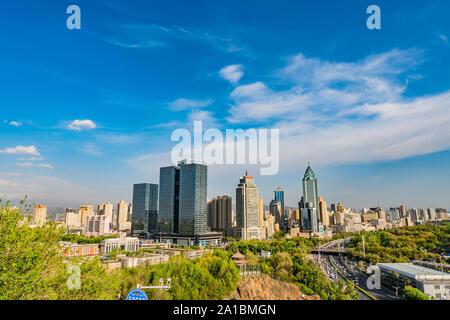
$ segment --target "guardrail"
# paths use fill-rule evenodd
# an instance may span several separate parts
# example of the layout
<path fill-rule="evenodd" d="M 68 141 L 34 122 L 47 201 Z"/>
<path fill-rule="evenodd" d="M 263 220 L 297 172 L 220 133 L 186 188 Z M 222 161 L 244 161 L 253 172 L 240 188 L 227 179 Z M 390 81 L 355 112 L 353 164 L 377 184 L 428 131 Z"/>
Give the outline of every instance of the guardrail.
<path fill-rule="evenodd" d="M 346 281 L 350 283 L 360 291 L 367 296 L 373 300 L 377 300 L 376 298 L 360 287 L 355 284 L 351 281 L 342 273 L 341 273 L 333 262 L 330 256 L 329 259 L 329 260 L 334 269 L 338 272 L 340 276 L 346 280 Z"/>

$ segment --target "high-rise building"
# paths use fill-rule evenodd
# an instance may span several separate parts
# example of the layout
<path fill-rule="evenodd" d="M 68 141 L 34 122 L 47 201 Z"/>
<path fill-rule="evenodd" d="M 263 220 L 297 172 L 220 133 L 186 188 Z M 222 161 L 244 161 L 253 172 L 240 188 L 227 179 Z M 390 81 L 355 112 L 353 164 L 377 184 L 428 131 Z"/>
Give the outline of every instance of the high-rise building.
<path fill-rule="evenodd" d="M 202 164 L 184 160 L 179 163 L 180 171 L 179 209 L 179 220 L 178 233 L 182 234 L 193 235 L 203 234 L 207 232 L 207 166 Z"/>
<path fill-rule="evenodd" d="M 37 225 L 41 225 L 45 224 L 47 212 L 47 207 L 40 205 L 38 205 L 34 207 L 33 218 L 35 224 Z"/>
<path fill-rule="evenodd" d="M 248 176 L 247 171 L 245 176 L 241 178 L 237 188 L 236 189 L 236 208 L 237 226 L 242 228 L 257 227 L 259 226 L 258 219 L 258 188 L 257 188 L 253 177 Z"/>
<path fill-rule="evenodd" d="M 301 230 L 307 232 L 319 232 L 319 216 L 318 212 L 319 208 L 319 199 L 318 190 L 317 179 L 309 164 L 306 170 L 302 181 L 303 185 L 303 195 L 299 203 L 300 218 Z"/>
<path fill-rule="evenodd" d="M 151 234 L 156 232 L 158 207 L 158 184 L 142 183 L 140 184 L 134 184 L 133 189 L 133 209 L 131 221 L 131 230 L 132 234 L 147 233 Z"/>
<path fill-rule="evenodd" d="M 344 224 L 345 214 L 345 207 L 340 203 L 338 203 L 335 207 L 334 222 L 338 225 L 342 225 Z"/>
<path fill-rule="evenodd" d="M 99 205 L 98 206 L 97 214 L 107 216 L 109 219 L 110 223 L 112 223 L 114 222 L 113 215 L 113 204 L 109 202 L 105 203 L 103 203 Z"/>
<path fill-rule="evenodd" d="M 92 215 L 88 217 L 86 221 L 86 225 L 83 232 L 84 236 L 88 237 L 92 236 L 97 237 L 109 234 L 110 232 L 110 223 L 111 225 L 110 217 L 107 215 Z"/>
<path fill-rule="evenodd" d="M 219 196 L 208 202 L 208 227 L 212 230 L 220 231 L 225 233 L 227 229 L 232 227 L 232 198 L 228 196 Z"/>
<path fill-rule="evenodd" d="M 163 233 L 178 233 L 179 213 L 179 202 L 180 180 L 180 168 L 175 166 L 169 166 L 160 168 L 160 184 L 159 203 L 158 226 L 158 232 Z"/>
<path fill-rule="evenodd" d="M 88 217 L 94 214 L 93 206 L 91 205 L 81 205 L 78 211 L 79 216 L 80 214 L 80 219 L 81 227 L 84 228 L 86 224 L 86 221 Z"/>
<path fill-rule="evenodd" d="M 286 213 L 285 212 L 285 204 L 284 191 L 281 190 L 280 186 L 278 186 L 274 192 L 274 199 L 276 202 L 280 202 L 281 206 L 282 217 L 284 218 Z"/>
<path fill-rule="evenodd" d="M 260 228 L 264 228 L 265 227 L 264 216 L 264 210 L 263 199 L 259 198 L 258 201 L 258 214 L 259 220 L 258 218 Z"/>
<path fill-rule="evenodd" d="M 427 211 L 428 216 L 429 220 L 433 221 L 436 220 L 436 213 L 435 209 L 431 208 L 428 208 Z"/>
<path fill-rule="evenodd" d="M 303 191 L 304 203 L 311 202 L 316 209 L 317 211 L 319 207 L 319 203 L 318 185 L 318 181 L 314 173 L 309 164 L 306 170 L 302 181 L 303 183 Z"/>
<path fill-rule="evenodd" d="M 398 209 L 399 211 L 399 217 L 402 218 L 406 218 L 407 216 L 407 211 L 405 206 L 404 205 L 400 205 Z"/>
<path fill-rule="evenodd" d="M 415 208 L 411 208 L 409 211 L 409 215 L 411 219 L 411 222 L 414 223 L 419 221 L 420 219 L 420 215 L 419 210 Z"/>
<path fill-rule="evenodd" d="M 128 230 L 131 228 L 131 224 L 128 218 L 129 214 L 128 215 L 129 209 L 130 207 L 128 203 L 122 200 L 117 205 L 117 217 L 116 226 L 119 231 L 123 231 Z"/>
<path fill-rule="evenodd" d="M 271 201 L 269 206 L 270 212 L 270 214 L 274 216 L 275 218 L 275 223 L 279 225 L 280 230 L 282 230 L 284 226 L 284 221 L 282 211 L 282 207 L 281 203 L 277 201 L 275 199 Z"/>
<path fill-rule="evenodd" d="M 329 214 L 328 214 L 326 201 L 323 200 L 322 197 L 319 197 L 319 217 L 324 227 L 330 226 L 329 225 Z"/>

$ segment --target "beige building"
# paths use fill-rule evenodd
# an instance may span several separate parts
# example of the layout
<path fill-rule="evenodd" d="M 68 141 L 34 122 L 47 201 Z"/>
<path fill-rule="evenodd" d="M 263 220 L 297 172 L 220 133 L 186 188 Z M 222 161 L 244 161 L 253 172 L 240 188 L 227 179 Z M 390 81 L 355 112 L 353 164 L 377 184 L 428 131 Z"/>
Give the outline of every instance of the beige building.
<path fill-rule="evenodd" d="M 117 222 L 115 223 L 119 231 L 124 231 L 131 230 L 131 223 L 128 218 L 129 214 L 130 207 L 128 203 L 124 201 L 120 201 L 117 206 Z"/>
<path fill-rule="evenodd" d="M 84 228 L 88 217 L 94 214 L 93 206 L 91 205 L 81 205 L 79 211 L 78 209 L 78 213 L 80 216 L 80 227 Z"/>
<path fill-rule="evenodd" d="M 258 218 L 259 226 L 260 228 L 264 228 L 264 212 L 263 203 L 263 199 L 259 198 L 258 201 Z"/>
<path fill-rule="evenodd" d="M 67 211 L 65 215 L 65 227 L 68 228 L 80 228 L 81 226 L 81 214 L 70 211 Z"/>
<path fill-rule="evenodd" d="M 107 203 L 103 203 L 98 206 L 98 209 L 97 214 L 100 215 L 104 215 L 108 217 L 111 222 L 113 221 L 113 205 L 109 202 Z"/>
<path fill-rule="evenodd" d="M 327 209 L 327 205 L 326 201 L 324 201 L 322 197 L 319 197 L 319 214 L 320 220 L 322 223 L 324 227 L 328 227 L 330 223 L 329 218 L 329 214 Z"/>
<path fill-rule="evenodd" d="M 334 220 L 335 224 L 339 225 L 343 225 L 344 224 L 345 214 L 345 210 L 344 206 L 340 203 L 338 203 L 336 207 L 336 211 L 334 214 Z"/>
<path fill-rule="evenodd" d="M 41 225 L 45 224 L 46 221 L 47 207 L 40 205 L 36 205 L 38 206 L 34 207 L 33 218 L 35 224 L 37 225 Z"/>

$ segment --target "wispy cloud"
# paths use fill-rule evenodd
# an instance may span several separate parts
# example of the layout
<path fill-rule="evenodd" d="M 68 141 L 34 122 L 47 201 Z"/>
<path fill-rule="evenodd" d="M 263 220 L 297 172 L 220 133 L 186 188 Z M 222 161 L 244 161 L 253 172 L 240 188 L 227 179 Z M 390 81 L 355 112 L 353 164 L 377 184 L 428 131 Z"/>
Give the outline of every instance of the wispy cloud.
<path fill-rule="evenodd" d="M 244 74 L 243 71 L 243 66 L 239 64 L 235 64 L 233 65 L 229 65 L 223 68 L 219 71 L 220 76 L 226 80 L 230 81 L 233 84 L 237 84 Z"/>
<path fill-rule="evenodd" d="M 206 107 L 212 104 L 213 100 L 209 99 L 205 100 L 197 100 L 181 98 L 174 101 L 169 104 L 170 109 L 174 110 L 175 111 L 179 111 L 194 108 L 201 108 Z"/>
<path fill-rule="evenodd" d="M 49 168 L 49 169 L 53 168 L 53 166 L 49 164 L 45 163 L 40 163 L 24 162 L 15 163 L 17 164 L 15 165 L 19 167 L 24 167 L 28 168 L 35 167 Z"/>
<path fill-rule="evenodd" d="M 421 62 L 421 51 L 414 49 L 401 51 L 395 50 L 381 54 L 370 56 L 356 63 L 342 63 L 323 61 L 316 58 L 307 58 L 302 53 L 290 58 L 287 66 L 278 72 L 279 77 L 284 82 L 286 89 L 274 91 L 261 82 L 239 86 L 230 94 L 234 102 L 230 110 L 231 115 L 228 120 L 234 123 L 247 121 L 252 119 L 260 121 L 288 116 L 296 117 L 306 111 L 324 113 L 335 112 L 355 105 L 367 103 L 379 103 L 389 101 L 399 101 L 406 88 L 406 76 L 402 82 L 401 75 Z"/>
<path fill-rule="evenodd" d="M 37 149 L 34 145 L 28 146 L 24 146 L 20 145 L 13 148 L 8 148 L 4 150 L 0 150 L 0 155 L 1 153 L 6 154 L 14 154 L 29 155 L 40 156 L 40 154 L 37 150 Z"/>
<path fill-rule="evenodd" d="M 42 157 L 32 157 L 30 158 L 19 158 L 16 160 L 23 161 L 41 161 L 45 159 Z"/>
<path fill-rule="evenodd" d="M 103 154 L 100 149 L 95 143 L 90 142 L 85 144 L 84 144 L 81 149 L 82 152 L 86 154 L 96 156 L 100 156 Z"/>

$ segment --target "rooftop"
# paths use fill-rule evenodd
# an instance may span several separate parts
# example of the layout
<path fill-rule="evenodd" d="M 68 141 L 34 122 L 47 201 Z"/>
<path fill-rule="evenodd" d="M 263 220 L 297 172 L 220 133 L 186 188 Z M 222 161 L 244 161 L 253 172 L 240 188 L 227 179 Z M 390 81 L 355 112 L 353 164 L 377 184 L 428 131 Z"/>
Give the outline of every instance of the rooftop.
<path fill-rule="evenodd" d="M 388 270 L 394 272 L 396 272 L 404 276 L 410 277 L 420 281 L 421 280 L 445 280 L 450 281 L 450 273 L 448 273 L 429 268 L 424 267 L 412 264 L 413 263 L 379 263 L 376 265 L 383 269 Z"/>

